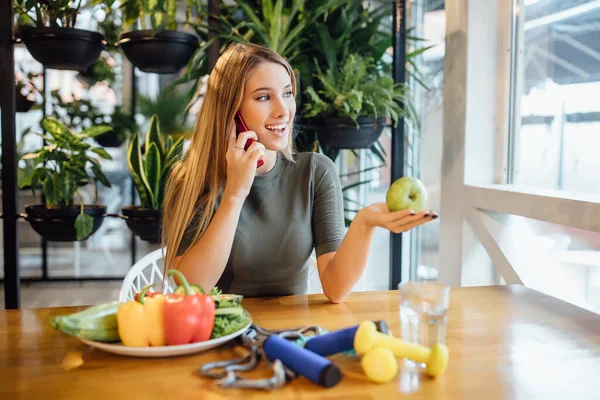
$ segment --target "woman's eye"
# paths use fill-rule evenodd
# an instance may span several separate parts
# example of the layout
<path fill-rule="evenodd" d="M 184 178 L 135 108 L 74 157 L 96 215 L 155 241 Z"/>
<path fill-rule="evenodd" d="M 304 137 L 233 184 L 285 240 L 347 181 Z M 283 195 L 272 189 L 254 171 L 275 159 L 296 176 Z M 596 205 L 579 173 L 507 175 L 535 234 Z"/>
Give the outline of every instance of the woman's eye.
<path fill-rule="evenodd" d="M 287 92 L 283 95 L 286 97 L 291 97 L 293 94 L 291 90 Z"/>
<path fill-rule="evenodd" d="M 265 94 L 266 95 L 263 95 L 257 98 L 257 100 L 262 101 L 264 101 L 269 100 L 269 96 Z"/>

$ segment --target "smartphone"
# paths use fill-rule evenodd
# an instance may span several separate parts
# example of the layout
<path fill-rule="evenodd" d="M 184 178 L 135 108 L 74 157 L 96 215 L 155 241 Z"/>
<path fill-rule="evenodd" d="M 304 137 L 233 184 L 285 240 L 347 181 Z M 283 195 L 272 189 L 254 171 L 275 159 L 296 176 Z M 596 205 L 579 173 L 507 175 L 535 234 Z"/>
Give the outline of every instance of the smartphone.
<path fill-rule="evenodd" d="M 236 138 L 242 132 L 248 131 L 249 130 L 246 125 L 244 120 L 239 112 L 237 112 L 235 118 L 234 118 L 236 126 Z M 248 149 L 254 141 L 254 139 L 248 139 L 244 146 L 244 150 L 247 151 Z M 262 158 L 257 161 L 257 168 L 261 167 L 264 163 L 264 161 Z"/>

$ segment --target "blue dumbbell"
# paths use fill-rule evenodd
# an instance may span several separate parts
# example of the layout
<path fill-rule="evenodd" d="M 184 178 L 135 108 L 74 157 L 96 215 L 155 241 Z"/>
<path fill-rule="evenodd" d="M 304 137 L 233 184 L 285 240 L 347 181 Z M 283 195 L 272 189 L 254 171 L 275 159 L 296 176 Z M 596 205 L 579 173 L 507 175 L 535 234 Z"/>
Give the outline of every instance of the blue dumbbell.
<path fill-rule="evenodd" d="M 271 335 L 264 341 L 263 346 L 264 352 L 267 357 L 272 360 L 278 359 L 288 368 L 312 381 L 317 384 L 327 388 L 335 386 L 341 380 L 341 373 L 338 367 L 334 365 L 331 361 L 313 352 L 306 350 L 279 336 L 275 335 Z"/>
<path fill-rule="evenodd" d="M 354 349 L 354 338 L 359 325 L 354 326 L 313 337 L 305 343 L 304 348 L 312 352 L 324 357 Z M 378 331 L 387 335 L 389 332 L 388 326 L 384 320 L 380 320 L 375 322 Z"/>

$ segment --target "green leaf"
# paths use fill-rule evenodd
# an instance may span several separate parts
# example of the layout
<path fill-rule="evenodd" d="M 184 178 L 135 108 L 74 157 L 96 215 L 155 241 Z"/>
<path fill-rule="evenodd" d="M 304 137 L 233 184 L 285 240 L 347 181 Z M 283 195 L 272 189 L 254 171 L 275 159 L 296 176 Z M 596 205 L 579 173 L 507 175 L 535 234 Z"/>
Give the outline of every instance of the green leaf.
<path fill-rule="evenodd" d="M 93 217 L 90 216 L 82 212 L 77 217 L 75 221 L 75 225 L 76 233 L 77 240 L 82 240 L 87 238 L 91 233 L 93 229 Z"/>
<path fill-rule="evenodd" d="M 270 29 L 270 44 L 275 51 L 279 51 L 279 41 L 281 30 L 281 17 L 283 5 L 283 0 L 276 0 L 275 8 L 272 12 L 273 18 L 270 19 L 271 24 Z"/>
<path fill-rule="evenodd" d="M 62 201 L 66 204 L 70 203 L 76 189 L 76 185 L 75 185 L 72 177 L 68 171 L 63 171 L 61 182 L 60 180 L 62 195 Z"/>
<path fill-rule="evenodd" d="M 271 20 L 273 5 L 272 0 L 263 0 L 259 3 L 261 3 L 262 9 L 262 16 L 266 21 Z"/>
<path fill-rule="evenodd" d="M 185 139 L 184 137 L 180 137 L 180 138 L 176 140 L 169 150 L 166 157 L 165 168 L 170 168 L 174 162 L 180 159 L 183 154 Z"/>
<path fill-rule="evenodd" d="M 152 143 L 156 144 L 162 156 L 164 156 L 165 150 L 165 146 L 163 137 L 160 131 L 160 122 L 158 117 L 156 114 L 152 114 L 150 121 L 150 124 L 146 135 L 145 142 L 145 148 L 147 152 L 150 147 Z"/>
<path fill-rule="evenodd" d="M 34 159 L 36 158 L 43 152 L 41 151 L 39 152 L 28 153 L 24 155 L 19 159 L 24 160 Z"/>
<path fill-rule="evenodd" d="M 374 181 L 376 179 L 367 179 L 369 180 L 365 180 L 353 183 L 354 184 L 350 184 L 342 188 L 342 191 L 345 191 L 352 188 L 365 184 L 369 183 Z"/>
<path fill-rule="evenodd" d="M 108 154 L 104 148 L 100 147 L 96 147 L 91 149 L 92 152 L 100 156 L 101 158 L 109 160 L 112 160 L 112 157 Z"/>
<path fill-rule="evenodd" d="M 106 125 L 97 125 L 99 126 L 94 126 L 83 131 L 82 134 L 88 137 L 95 137 L 104 134 L 113 130 L 114 129 L 110 126 Z"/>
<path fill-rule="evenodd" d="M 110 188 L 112 186 L 110 182 L 104 174 L 99 166 L 94 164 L 91 169 L 94 174 L 95 178 L 100 182 L 106 187 Z"/>
<path fill-rule="evenodd" d="M 148 183 L 150 188 L 153 195 L 153 208 L 159 208 L 160 205 L 157 204 L 159 193 L 161 181 L 161 159 L 160 152 L 156 144 L 157 143 L 152 143 L 148 149 L 146 154 L 145 163 L 145 170 Z"/>
<path fill-rule="evenodd" d="M 36 176 L 37 172 L 37 170 L 34 170 L 25 176 L 25 178 L 21 181 L 21 185 L 20 183 L 19 187 L 21 189 L 28 187 L 33 186 L 33 181 Z"/>
<path fill-rule="evenodd" d="M 60 199 L 58 194 L 60 182 L 59 181 L 60 178 L 58 174 L 54 174 L 51 178 L 44 181 L 43 188 L 43 192 L 46 198 L 46 203 L 50 205 L 57 205 L 61 199 Z"/>
<path fill-rule="evenodd" d="M 406 59 L 409 60 L 418 56 L 419 55 L 432 48 L 436 46 L 434 45 L 430 45 L 413 51 L 406 54 Z"/>
<path fill-rule="evenodd" d="M 53 137 L 58 140 L 58 139 L 66 137 L 67 135 L 71 135 L 71 133 L 67 126 L 53 117 L 46 117 L 41 121 L 41 125 L 43 129 L 47 131 Z"/>
<path fill-rule="evenodd" d="M 136 186 L 143 208 L 151 208 L 154 201 L 152 197 L 152 192 L 146 178 L 143 163 L 139 142 L 139 134 L 136 132 L 133 136 L 128 151 L 128 155 L 129 169 Z"/>

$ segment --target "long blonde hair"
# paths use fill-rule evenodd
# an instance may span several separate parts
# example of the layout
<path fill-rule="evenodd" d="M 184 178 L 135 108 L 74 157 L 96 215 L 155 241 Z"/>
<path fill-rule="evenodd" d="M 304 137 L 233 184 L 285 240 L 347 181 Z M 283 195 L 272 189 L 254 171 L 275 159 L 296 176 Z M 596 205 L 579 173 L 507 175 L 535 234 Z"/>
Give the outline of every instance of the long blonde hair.
<path fill-rule="evenodd" d="M 225 186 L 227 166 L 226 157 L 229 135 L 234 126 L 234 117 L 242 103 L 245 85 L 248 76 L 259 64 L 267 62 L 280 64 L 286 69 L 291 79 L 293 97 L 296 95 L 296 81 L 294 73 L 288 62 L 275 52 L 267 48 L 252 44 L 233 44 L 221 55 L 209 77 L 207 88 L 187 153 L 181 161 L 174 166 L 165 189 L 164 206 L 162 226 L 162 245 L 167 247 L 164 266 L 165 272 L 172 267 L 185 232 L 196 214 L 202 212 L 197 226 L 195 234 L 190 245 L 185 251 L 197 243 L 206 230 L 215 212 L 216 200 Z M 290 128 L 288 146 L 281 152 L 285 158 L 292 161 L 293 149 L 292 133 Z"/>

